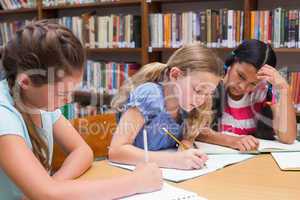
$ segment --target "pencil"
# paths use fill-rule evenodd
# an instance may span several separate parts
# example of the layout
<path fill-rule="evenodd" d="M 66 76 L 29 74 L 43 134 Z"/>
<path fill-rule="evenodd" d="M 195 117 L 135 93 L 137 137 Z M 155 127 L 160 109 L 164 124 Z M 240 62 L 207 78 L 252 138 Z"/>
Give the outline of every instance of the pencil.
<path fill-rule="evenodd" d="M 176 143 L 182 146 L 185 150 L 189 149 L 186 145 L 181 142 L 171 133 L 165 128 L 162 128 L 166 134 L 172 138 Z"/>
<path fill-rule="evenodd" d="M 145 160 L 146 164 L 149 160 L 148 149 L 148 147 L 147 132 L 145 128 L 144 128 L 143 132 L 144 146 Z"/>

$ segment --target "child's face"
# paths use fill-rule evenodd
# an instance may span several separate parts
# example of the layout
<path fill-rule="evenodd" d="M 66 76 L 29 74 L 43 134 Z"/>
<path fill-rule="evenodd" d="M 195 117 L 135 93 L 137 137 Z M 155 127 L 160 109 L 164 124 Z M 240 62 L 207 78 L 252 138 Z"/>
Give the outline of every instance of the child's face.
<path fill-rule="evenodd" d="M 177 97 L 179 104 L 180 107 L 186 111 L 189 112 L 205 103 L 206 100 L 213 94 L 216 87 L 220 80 L 220 78 L 212 73 L 196 71 L 189 74 L 185 76 L 182 75 L 177 78 L 178 79 L 174 81 L 175 83 L 174 92 Z"/>
<path fill-rule="evenodd" d="M 246 63 L 242 62 L 244 63 L 236 63 L 232 65 L 225 77 L 225 84 L 229 91 L 231 95 L 238 97 L 240 97 L 247 93 L 252 92 L 256 87 L 259 82 L 257 78 L 257 71 L 255 67 L 253 65 Z"/>
<path fill-rule="evenodd" d="M 30 105 L 32 107 L 43 110 L 49 111 L 53 111 L 62 106 L 72 101 L 72 93 L 79 85 L 82 79 L 82 72 L 74 72 L 72 76 L 68 75 L 64 77 L 61 81 L 49 84 L 45 84 L 41 86 L 35 86 L 31 84 L 26 87 L 22 91 L 22 96 L 24 96 L 23 101 L 25 101 L 26 105 Z"/>

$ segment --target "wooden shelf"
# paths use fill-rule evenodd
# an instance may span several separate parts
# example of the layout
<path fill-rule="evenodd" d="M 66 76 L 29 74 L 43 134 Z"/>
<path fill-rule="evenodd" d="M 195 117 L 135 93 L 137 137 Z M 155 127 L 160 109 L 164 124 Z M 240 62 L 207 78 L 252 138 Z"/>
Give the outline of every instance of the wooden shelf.
<path fill-rule="evenodd" d="M 154 48 L 153 47 L 152 52 L 171 52 L 171 53 L 179 48 Z M 234 49 L 232 48 L 211 48 L 212 50 L 219 51 L 231 51 Z"/>
<path fill-rule="evenodd" d="M 56 10 L 74 9 L 90 8 L 103 7 L 121 7 L 126 6 L 139 5 L 141 2 L 141 0 L 118 0 L 120 1 L 108 2 L 102 2 L 92 3 L 78 4 L 62 5 L 46 7 L 43 7 L 43 10 L 55 11 Z"/>
<path fill-rule="evenodd" d="M 274 51 L 278 53 L 300 53 L 300 48 L 274 48 Z M 152 52 L 172 52 L 178 49 L 179 48 L 154 48 L 153 47 Z M 217 51 L 230 51 L 234 50 L 234 48 L 210 48 Z"/>
<path fill-rule="evenodd" d="M 274 48 L 275 52 L 280 53 L 300 53 L 300 48 L 275 48 L 275 50 Z"/>
<path fill-rule="evenodd" d="M 195 2 L 200 2 L 200 1 L 204 2 L 207 1 L 205 2 L 212 1 L 222 1 L 220 0 L 151 0 L 151 2 L 164 3 L 180 3 Z"/>
<path fill-rule="evenodd" d="M 0 16 L 6 15 L 9 14 L 17 14 L 32 13 L 37 12 L 37 8 L 20 8 L 20 9 L 4 10 L 0 10 Z"/>
<path fill-rule="evenodd" d="M 139 53 L 143 50 L 140 48 L 86 48 L 86 50 L 87 54 L 102 53 Z"/>

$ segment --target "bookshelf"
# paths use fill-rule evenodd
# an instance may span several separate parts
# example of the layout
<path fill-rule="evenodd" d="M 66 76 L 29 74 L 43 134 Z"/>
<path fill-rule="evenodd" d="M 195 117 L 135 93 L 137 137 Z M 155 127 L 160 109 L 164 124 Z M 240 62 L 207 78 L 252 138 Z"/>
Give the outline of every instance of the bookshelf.
<path fill-rule="evenodd" d="M 101 55 L 105 56 L 110 54 L 118 58 L 126 59 L 129 56 L 133 56 L 137 63 L 142 65 L 154 61 L 164 61 L 178 48 L 152 48 L 151 46 L 149 24 L 150 26 L 149 16 L 154 13 L 182 12 L 191 11 L 204 10 L 208 8 L 217 9 L 225 8 L 235 10 L 240 10 L 244 12 L 244 31 L 243 35 L 244 39 L 250 39 L 251 15 L 251 11 L 267 9 L 274 9 L 277 7 L 282 7 L 288 9 L 300 9 L 300 2 L 296 0 L 285 1 L 283 0 L 273 0 L 272 2 L 267 0 L 120 0 L 109 2 L 85 3 L 83 4 L 71 4 L 52 6 L 45 6 L 41 0 L 37 0 L 36 8 L 24 8 L 12 10 L 0 10 L 0 22 L 7 20 L 14 19 L 23 18 L 24 14 L 36 19 L 56 18 L 60 17 L 66 13 L 69 15 L 73 15 L 73 13 L 83 13 L 80 11 L 88 12 L 104 8 L 106 13 L 113 12 L 122 12 L 122 9 L 126 9 L 128 13 L 133 13 L 141 16 L 141 46 L 137 48 L 86 48 L 88 58 L 94 59 Z M 300 53 L 300 48 L 276 48 L 275 50 L 278 54 L 279 60 L 283 60 L 280 64 L 295 65 L 300 66 L 300 62 L 298 54 Z M 222 59 L 234 48 L 223 48 L 213 48 L 213 50 L 219 54 Z M 87 97 L 86 93 L 76 92 L 77 100 L 80 100 L 79 95 L 86 99 Z M 285 57 L 289 57 L 286 60 L 280 59 Z"/>
<path fill-rule="evenodd" d="M 103 2 L 79 4 L 65 5 L 51 6 L 47 7 L 42 4 L 42 0 L 37 0 L 37 8 L 25 8 L 10 10 L 0 10 L 1 21 L 5 21 L 10 15 L 14 15 L 15 19 L 18 15 L 29 14 L 33 14 L 38 19 L 50 18 L 59 14 L 58 12 L 70 10 L 70 12 L 81 9 L 90 10 L 101 8 L 107 8 L 107 9 L 119 7 L 123 7 L 140 6 L 139 13 L 142 18 L 141 30 L 142 34 L 141 33 L 142 46 L 139 48 L 125 48 L 91 49 L 87 49 L 87 54 L 104 53 L 141 53 L 139 63 L 143 65 L 151 61 L 150 58 L 154 59 L 155 57 L 151 56 L 152 53 L 165 52 L 173 52 L 177 48 L 157 48 L 149 49 L 150 45 L 149 30 L 149 20 L 148 18 L 151 13 L 160 13 L 165 11 L 168 6 L 173 7 L 176 9 L 181 6 L 188 7 L 189 4 L 196 5 L 199 3 L 204 4 L 215 5 L 219 4 L 224 5 L 228 4 L 227 8 L 239 8 L 245 12 L 245 22 L 244 39 L 250 39 L 250 11 L 264 8 L 266 0 L 243 0 L 239 1 L 229 0 L 157 0 L 122 0 L 110 2 Z M 274 50 L 278 53 L 300 53 L 300 48 L 279 48 Z M 284 7 L 290 4 L 286 2 L 277 0 L 278 1 L 274 1 L 276 6 L 281 6 L 281 2 Z M 229 48 L 219 48 L 215 51 L 223 51 L 227 52 L 233 49 Z M 232 6 L 233 3 L 237 3 L 239 7 Z M 291 1 L 293 6 L 295 1 Z M 259 2 L 263 2 L 261 7 Z"/>

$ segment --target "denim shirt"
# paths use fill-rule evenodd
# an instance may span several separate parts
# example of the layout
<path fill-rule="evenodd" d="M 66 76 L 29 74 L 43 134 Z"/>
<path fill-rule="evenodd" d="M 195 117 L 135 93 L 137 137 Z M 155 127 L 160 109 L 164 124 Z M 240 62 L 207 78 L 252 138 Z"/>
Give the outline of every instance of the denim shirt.
<path fill-rule="evenodd" d="M 144 148 L 143 135 L 143 131 L 145 128 L 147 132 L 148 142 L 148 149 L 154 151 L 171 148 L 175 148 L 177 146 L 176 142 L 163 131 L 162 128 L 165 128 L 171 132 L 177 139 L 181 140 L 183 133 L 183 122 L 176 122 L 172 117 L 166 110 L 164 102 L 164 98 L 163 85 L 151 82 L 148 82 L 141 85 L 136 88 L 130 93 L 128 101 L 125 105 L 125 111 L 132 107 L 136 107 L 140 111 L 144 118 L 145 122 L 144 126 L 140 130 L 134 141 L 134 146 L 141 148 Z M 182 116 L 183 119 L 183 113 Z"/>

